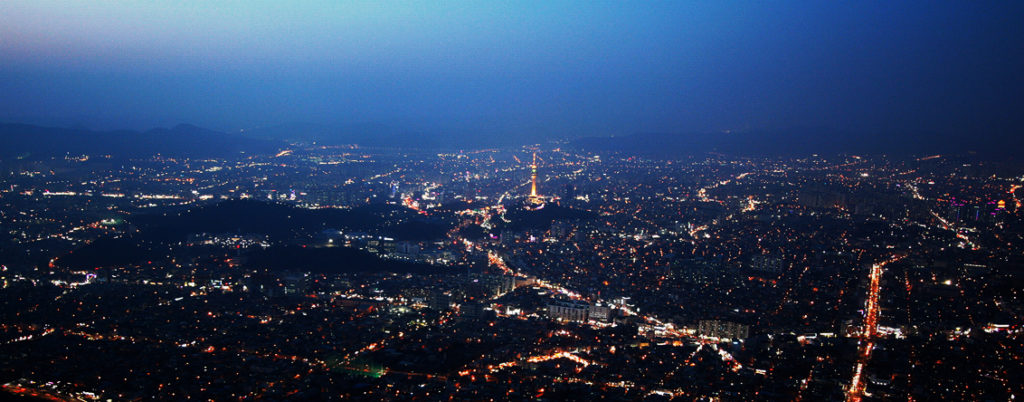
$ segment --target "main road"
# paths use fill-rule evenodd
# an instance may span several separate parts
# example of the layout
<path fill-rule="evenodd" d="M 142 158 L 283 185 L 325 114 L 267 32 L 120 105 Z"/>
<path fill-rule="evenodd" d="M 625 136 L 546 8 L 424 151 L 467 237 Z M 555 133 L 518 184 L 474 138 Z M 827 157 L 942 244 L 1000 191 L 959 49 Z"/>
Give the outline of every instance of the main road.
<path fill-rule="evenodd" d="M 859 335 L 859 343 L 858 358 L 848 392 L 847 401 L 854 402 L 859 402 L 863 397 L 865 386 L 863 379 L 863 372 L 865 367 L 870 360 L 871 354 L 875 344 L 874 339 L 877 335 L 879 310 L 880 282 L 884 270 L 884 266 L 903 258 L 901 255 L 893 255 L 887 260 L 872 265 L 869 276 L 870 283 L 868 289 L 868 296 L 864 324 Z"/>

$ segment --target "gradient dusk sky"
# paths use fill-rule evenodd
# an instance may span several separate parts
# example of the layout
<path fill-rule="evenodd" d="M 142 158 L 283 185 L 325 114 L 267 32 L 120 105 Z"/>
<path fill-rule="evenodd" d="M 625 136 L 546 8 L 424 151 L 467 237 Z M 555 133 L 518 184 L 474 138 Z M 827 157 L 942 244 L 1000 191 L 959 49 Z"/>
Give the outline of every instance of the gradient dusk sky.
<path fill-rule="evenodd" d="M 500 1 L 451 2 L 219 1 L 88 1 L 4 0 L 0 10 L 0 121 L 142 129 L 185 122 L 223 130 L 296 122 L 336 125 L 370 122 L 420 129 L 577 136 L 623 134 L 641 131 L 696 132 L 823 125 L 844 130 L 922 130 L 952 133 L 1018 132 L 1024 127 L 1024 11 L 1021 1 L 858 1 L 708 2 Z"/>

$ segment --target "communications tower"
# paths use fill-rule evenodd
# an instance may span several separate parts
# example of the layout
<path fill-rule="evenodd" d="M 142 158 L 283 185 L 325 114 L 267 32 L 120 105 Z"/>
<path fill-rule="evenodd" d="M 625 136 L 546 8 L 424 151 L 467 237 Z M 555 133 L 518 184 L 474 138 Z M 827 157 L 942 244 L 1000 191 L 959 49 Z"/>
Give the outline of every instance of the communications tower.
<path fill-rule="evenodd" d="M 544 207 L 544 198 L 538 195 L 537 186 L 537 156 L 535 151 L 533 154 L 533 160 L 530 166 L 531 168 L 531 190 L 526 204 L 528 209 L 535 210 L 540 209 Z"/>
<path fill-rule="evenodd" d="M 537 159 L 535 151 L 533 154 L 533 160 L 531 166 L 531 189 L 530 198 L 533 199 L 538 197 L 537 190 Z"/>

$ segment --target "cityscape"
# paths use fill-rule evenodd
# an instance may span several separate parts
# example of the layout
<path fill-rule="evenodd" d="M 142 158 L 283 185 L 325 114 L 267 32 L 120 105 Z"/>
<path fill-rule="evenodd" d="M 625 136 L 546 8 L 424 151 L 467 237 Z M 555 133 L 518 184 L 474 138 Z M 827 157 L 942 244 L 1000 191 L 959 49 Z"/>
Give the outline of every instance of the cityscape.
<path fill-rule="evenodd" d="M 24 401 L 873 401 L 1011 401 L 1024 394 L 1024 68 L 1024 2 L 983 2 L 493 1 L 150 1 L 3 0 L 0 14 L 0 400 Z"/>
<path fill-rule="evenodd" d="M 905 160 L 856 156 L 761 159 L 712 156 L 665 162 L 618 154 L 594 154 L 544 146 L 434 154 L 306 145 L 263 155 L 200 160 L 153 157 L 120 166 L 101 156 L 79 155 L 25 164 L 5 176 L 1 196 L 6 233 L 3 275 L 4 391 L 56 399 L 303 399 L 327 396 L 383 399 L 672 398 L 695 399 L 1008 399 L 1019 393 L 1020 300 L 1017 274 L 1024 240 L 1019 193 L 1024 177 L 1003 175 L 1000 168 L 940 154 Z"/>

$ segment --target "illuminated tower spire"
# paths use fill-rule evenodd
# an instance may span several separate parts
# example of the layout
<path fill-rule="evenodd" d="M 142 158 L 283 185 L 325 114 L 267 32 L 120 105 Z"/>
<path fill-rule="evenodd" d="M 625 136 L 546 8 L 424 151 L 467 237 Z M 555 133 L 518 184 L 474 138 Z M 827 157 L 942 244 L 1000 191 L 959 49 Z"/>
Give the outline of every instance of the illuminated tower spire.
<path fill-rule="evenodd" d="M 531 170 L 532 174 L 531 179 L 532 183 L 530 197 L 535 198 L 538 196 L 537 191 L 537 161 L 536 154 L 534 151 L 533 156 L 533 161 L 531 165 Z"/>

